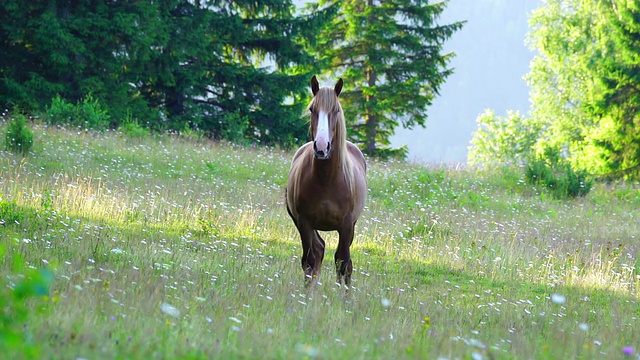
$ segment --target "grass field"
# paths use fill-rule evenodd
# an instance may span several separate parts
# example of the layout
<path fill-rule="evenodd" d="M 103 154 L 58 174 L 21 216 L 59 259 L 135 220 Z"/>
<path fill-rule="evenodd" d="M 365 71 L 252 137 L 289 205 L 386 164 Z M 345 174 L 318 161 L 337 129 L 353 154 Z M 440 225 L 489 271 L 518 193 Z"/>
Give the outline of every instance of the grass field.
<path fill-rule="evenodd" d="M 131 138 L 118 132 L 92 133 L 33 125 L 36 145 L 26 158 L 0 150 L 0 250 L 1 295 L 0 351 L 13 359 L 27 358 L 62 359 L 201 359 L 214 358 L 237 359 L 638 359 L 640 339 L 640 190 L 636 184 L 597 184 L 585 198 L 560 201 L 525 183 L 521 174 L 513 169 L 490 171 L 459 170 L 391 162 L 369 162 L 369 198 L 352 247 L 354 270 L 352 291 L 347 295 L 335 282 L 333 255 L 338 237 L 327 232 L 327 253 L 319 285 L 311 289 L 304 288 L 299 237 L 283 206 L 284 186 L 292 152 L 271 148 L 240 146 L 182 137 L 150 136 Z M 50 290 L 23 299 L 15 296 L 22 286 L 53 273 Z M 6 119 L 0 123 L 0 134 L 5 135 Z"/>

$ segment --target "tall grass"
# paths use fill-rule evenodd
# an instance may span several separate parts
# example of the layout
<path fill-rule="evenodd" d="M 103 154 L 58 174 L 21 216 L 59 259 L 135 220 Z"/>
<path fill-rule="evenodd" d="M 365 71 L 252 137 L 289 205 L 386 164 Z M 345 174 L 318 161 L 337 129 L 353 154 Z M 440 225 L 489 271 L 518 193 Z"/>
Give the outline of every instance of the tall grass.
<path fill-rule="evenodd" d="M 36 142 L 29 158 L 0 151 L 0 246 L 7 250 L 0 263 L 2 289 L 9 292 L 28 274 L 14 268 L 14 258 L 24 259 L 27 267 L 52 269 L 55 275 L 49 296 L 24 301 L 30 311 L 23 334 L 44 358 L 254 358 L 289 359 L 386 358 L 505 359 L 536 358 L 637 358 L 640 336 L 639 276 L 640 192 L 633 184 L 597 184 L 586 197 L 563 202 L 547 196 L 544 190 L 529 186 L 515 171 L 489 172 L 426 167 L 395 162 L 370 162 L 368 206 L 357 226 L 352 253 L 354 266 L 353 289 L 348 295 L 336 283 L 332 258 L 338 237 L 327 232 L 327 254 L 319 285 L 311 289 L 304 288 L 299 237 L 283 205 L 283 190 L 292 154 L 271 148 L 258 148 L 164 136 L 134 138 L 115 132 L 98 133 L 34 125 Z"/>

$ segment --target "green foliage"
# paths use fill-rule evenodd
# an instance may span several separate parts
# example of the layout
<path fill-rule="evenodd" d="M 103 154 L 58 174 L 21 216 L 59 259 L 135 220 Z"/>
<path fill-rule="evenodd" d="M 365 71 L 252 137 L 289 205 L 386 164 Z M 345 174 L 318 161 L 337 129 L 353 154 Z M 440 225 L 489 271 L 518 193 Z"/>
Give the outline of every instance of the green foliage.
<path fill-rule="evenodd" d="M 228 0 L 213 3 L 176 0 L 157 2 L 114 2 L 58 3 L 54 6 L 45 0 L 32 1 L 28 7 L 12 0 L 0 3 L 0 31 L 3 35 L 0 45 L 0 77 L 0 107 L 16 103 L 32 113 L 47 109 L 49 121 L 94 129 L 116 128 L 124 122 L 129 113 L 147 128 L 159 131 L 181 131 L 187 126 L 215 138 L 248 139 L 265 144 L 282 144 L 289 146 L 303 142 L 306 134 L 305 121 L 300 117 L 306 100 L 308 79 L 318 68 L 315 61 L 303 47 L 303 39 L 312 39 L 319 23 L 336 10 L 329 8 L 303 16 L 295 16 L 292 1 L 266 0 L 262 1 Z"/>
<path fill-rule="evenodd" d="M 27 121 L 24 115 L 17 113 L 9 123 L 7 129 L 5 137 L 5 146 L 8 151 L 25 155 L 30 151 L 33 145 L 34 138 L 33 133 L 30 128 L 26 124 Z"/>
<path fill-rule="evenodd" d="M 0 195 L 0 226 L 7 226 L 21 223 L 24 217 L 22 212 L 14 201 L 5 201 Z"/>
<path fill-rule="evenodd" d="M 527 77 L 531 90 L 532 117 L 543 131 L 538 140 L 537 148 L 551 148 L 562 153 L 574 168 L 587 171 L 598 176 L 612 178 L 638 178 L 640 174 L 640 154 L 639 99 L 640 67 L 639 63 L 640 8 L 636 2 L 629 1 L 621 2 L 578 0 L 551 0 L 531 14 L 531 29 L 529 42 L 537 54 L 531 64 L 531 70 Z"/>
<path fill-rule="evenodd" d="M 109 125 L 110 116 L 106 109 L 103 108 L 98 99 L 94 98 L 91 94 L 87 94 L 83 99 L 74 105 L 69 103 L 58 95 L 52 100 L 51 104 L 46 110 L 44 114 L 44 120 L 51 124 L 59 125 L 66 124 L 84 129 L 103 130 L 107 129 Z"/>
<path fill-rule="evenodd" d="M 0 247 L 0 255 L 5 261 L 12 260 L 13 274 L 4 274 L 0 281 L 0 328 L 0 353 L 9 358 L 17 357 L 36 358 L 40 356 L 40 345 L 33 341 L 28 322 L 34 311 L 26 302 L 31 299 L 49 300 L 50 289 L 54 276 L 52 271 L 46 268 L 38 269 L 27 267 L 20 257 L 14 254 L 6 254 L 4 249 Z M 18 279 L 15 284 L 7 283 L 7 279 Z"/>
<path fill-rule="evenodd" d="M 586 196 L 591 190 L 593 183 L 585 171 L 575 170 L 568 163 L 555 160 L 536 159 L 527 164 L 525 172 L 525 178 L 528 183 L 545 187 L 553 196 L 560 199 L 582 197 Z M 553 159 L 553 155 L 546 158 Z"/>
<path fill-rule="evenodd" d="M 145 137 L 149 135 L 149 130 L 140 125 L 137 120 L 133 119 L 129 113 L 125 121 L 118 127 L 118 131 L 119 131 L 129 138 L 134 139 L 140 139 Z"/>
<path fill-rule="evenodd" d="M 323 67 L 330 68 L 329 74 L 334 77 L 341 76 L 345 81 L 345 88 L 340 96 L 351 131 L 350 138 L 368 154 L 388 156 L 389 139 L 400 124 L 406 128 L 425 125 L 427 110 L 445 80 L 452 72 L 447 66 L 453 54 L 443 52 L 443 43 L 462 27 L 462 22 L 438 25 L 436 21 L 445 8 L 448 2 L 413 1 L 373 2 L 364 0 L 350 1 L 323 0 L 311 5 L 311 11 L 327 6 L 339 6 L 339 15 L 325 24 L 317 39 L 320 45 L 313 48 Z M 401 150 L 394 155 L 403 155 Z"/>
<path fill-rule="evenodd" d="M 613 178 L 627 178 L 640 179 L 640 29 L 640 4 L 636 1 L 626 1 L 622 2 L 604 2 L 600 8 L 604 24 L 602 24 L 598 39 L 603 42 L 602 57 L 594 74 L 595 80 L 601 84 L 601 91 L 597 93 L 590 111 L 599 122 L 598 126 L 591 129 L 585 134 L 585 142 L 592 146 L 585 153 L 585 158 L 600 158 L 603 166 L 597 172 Z"/>
<path fill-rule="evenodd" d="M 108 128 L 110 116 L 107 111 L 107 110 L 102 107 L 98 99 L 95 99 L 91 94 L 87 94 L 77 106 L 79 107 L 78 120 L 81 122 L 79 126 L 83 125 L 85 128 L 99 130 L 104 130 Z"/>
<path fill-rule="evenodd" d="M 59 95 L 52 99 L 51 104 L 46 110 L 44 114 L 44 120 L 50 124 L 55 125 L 60 125 L 77 123 L 76 117 L 77 117 L 78 110 L 76 106 L 68 102 Z"/>
<path fill-rule="evenodd" d="M 219 128 L 218 127 L 215 132 L 218 138 L 220 138 L 229 140 L 233 142 L 237 142 L 244 138 L 244 135 L 247 130 L 248 126 L 248 120 L 246 116 L 242 116 L 239 112 L 235 112 L 231 113 L 228 113 L 224 115 L 219 123 L 218 122 Z"/>
<path fill-rule="evenodd" d="M 403 160 L 407 158 L 408 152 L 408 148 L 407 145 L 396 148 L 392 148 L 387 146 L 383 146 L 377 147 L 371 151 L 367 155 L 375 157 L 381 160 L 390 160 L 394 159 L 399 160 Z"/>
<path fill-rule="evenodd" d="M 473 165 L 482 164 L 486 165 L 523 164 L 533 157 L 535 145 L 541 130 L 537 123 L 530 118 L 523 116 L 518 112 L 508 111 L 506 117 L 497 116 L 492 110 L 487 110 L 477 117 L 478 129 L 474 133 L 468 155 L 468 162 Z"/>
<path fill-rule="evenodd" d="M 640 92 L 637 85 L 639 81 L 637 39 L 640 34 L 640 7 L 626 2 L 614 10 L 612 2 L 577 0 L 550 0 L 532 14 L 529 43 L 538 52 L 531 64 L 531 72 L 526 76 L 531 88 L 531 114 L 527 118 L 513 113 L 502 119 L 489 111 L 478 118 L 479 126 L 471 142 L 469 161 L 474 164 L 509 163 L 528 164 L 531 179 L 541 181 L 560 197 L 577 197 L 588 193 L 590 186 L 586 178 L 586 173 L 604 178 L 636 178 L 640 172 L 640 133 L 638 129 Z"/>

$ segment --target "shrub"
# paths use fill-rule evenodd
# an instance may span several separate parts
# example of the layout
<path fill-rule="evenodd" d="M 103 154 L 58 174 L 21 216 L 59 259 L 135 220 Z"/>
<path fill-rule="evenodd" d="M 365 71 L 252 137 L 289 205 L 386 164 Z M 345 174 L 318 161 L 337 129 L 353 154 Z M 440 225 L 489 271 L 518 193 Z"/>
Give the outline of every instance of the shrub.
<path fill-rule="evenodd" d="M 528 183 L 533 184 L 541 185 L 548 189 L 555 198 L 571 198 L 582 197 L 589 193 L 593 184 L 584 171 L 576 171 L 567 163 L 554 163 L 550 164 L 543 160 L 538 159 L 530 162 L 526 167 L 525 177 Z"/>
<path fill-rule="evenodd" d="M 406 145 L 397 148 L 393 148 L 384 146 L 379 147 L 373 150 L 373 152 L 367 152 L 367 155 L 377 158 L 381 160 L 393 160 L 391 159 L 399 160 L 403 160 L 407 159 L 408 155 L 408 148 Z"/>
<path fill-rule="evenodd" d="M 46 110 L 44 117 L 45 121 L 51 124 L 57 125 L 66 124 L 87 129 L 100 130 L 104 130 L 108 128 L 110 123 L 110 116 L 105 108 L 104 110 L 98 99 L 95 99 L 91 94 L 87 94 L 82 100 L 77 102 L 75 105 L 68 102 L 59 96 L 53 99 L 51 105 Z"/>
<path fill-rule="evenodd" d="M 2 310 L 0 318 L 0 349 L 6 358 L 39 358 L 41 353 L 39 344 L 33 341 L 28 324 L 32 312 L 27 305 L 27 301 L 35 299 L 43 304 L 39 311 L 45 311 L 49 300 L 50 290 L 54 275 L 52 271 L 47 268 L 39 269 L 30 269 L 18 255 L 6 254 L 4 249 L 0 247 L 0 257 L 13 259 L 14 274 L 4 274 L 0 279 L 0 306 Z M 13 277 L 19 280 L 14 284 L 7 280 Z"/>
<path fill-rule="evenodd" d="M 232 142 L 241 142 L 244 138 L 244 134 L 248 127 L 248 121 L 246 117 L 237 112 L 224 115 L 223 119 L 219 124 L 220 126 L 218 135 L 222 138 L 228 140 Z"/>
<path fill-rule="evenodd" d="M 469 147 L 468 162 L 472 165 L 484 165 L 525 164 L 534 152 L 534 147 L 541 131 L 541 127 L 532 118 L 522 115 L 516 111 L 507 111 L 507 117 L 498 116 L 491 110 L 486 110 L 476 118 L 479 127 L 474 133 Z"/>
<path fill-rule="evenodd" d="M 80 108 L 80 116 L 81 124 L 77 124 L 80 126 L 84 125 L 87 129 L 104 130 L 109 127 L 109 121 L 110 117 L 107 111 L 103 109 L 98 99 L 94 99 L 92 95 L 88 94 L 77 106 Z"/>
<path fill-rule="evenodd" d="M 33 132 L 26 125 L 26 120 L 25 116 L 21 114 L 17 114 L 9 124 L 7 130 L 5 138 L 5 146 L 8 151 L 25 155 L 29 152 L 33 145 Z"/>
<path fill-rule="evenodd" d="M 58 94 L 52 101 L 50 106 L 46 110 L 44 117 L 45 121 L 49 123 L 54 125 L 71 124 L 75 122 L 77 117 L 77 112 L 76 106 L 68 102 L 62 98 Z"/>
<path fill-rule="evenodd" d="M 149 131 L 138 123 L 137 120 L 133 119 L 129 112 L 125 120 L 118 128 L 119 131 L 129 138 L 134 139 L 140 139 L 145 137 L 148 135 Z"/>

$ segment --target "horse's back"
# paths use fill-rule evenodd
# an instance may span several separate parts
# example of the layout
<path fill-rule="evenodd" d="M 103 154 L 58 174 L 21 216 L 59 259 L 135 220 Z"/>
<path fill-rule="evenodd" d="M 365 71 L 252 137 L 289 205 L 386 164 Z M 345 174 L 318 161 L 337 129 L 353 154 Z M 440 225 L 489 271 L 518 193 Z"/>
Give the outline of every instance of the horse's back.
<path fill-rule="evenodd" d="M 356 165 L 360 166 L 364 176 L 366 173 L 367 168 L 365 159 L 363 154 L 359 148 L 354 144 L 349 141 L 346 141 L 346 146 L 350 154 L 352 160 L 355 161 Z"/>
<path fill-rule="evenodd" d="M 367 181 L 366 177 L 367 165 L 364 156 L 359 148 L 351 142 L 347 141 L 346 146 L 354 168 L 354 193 L 355 199 L 354 220 L 357 220 L 364 208 L 366 200 L 367 190 Z"/>

